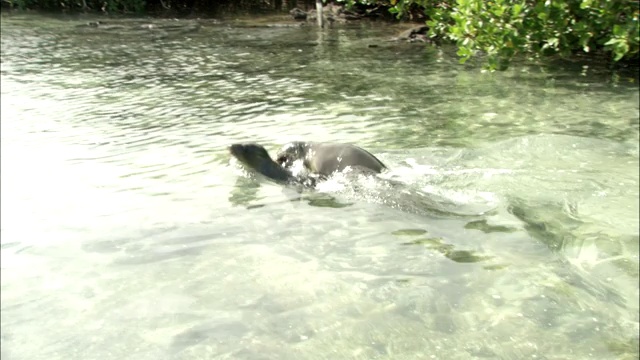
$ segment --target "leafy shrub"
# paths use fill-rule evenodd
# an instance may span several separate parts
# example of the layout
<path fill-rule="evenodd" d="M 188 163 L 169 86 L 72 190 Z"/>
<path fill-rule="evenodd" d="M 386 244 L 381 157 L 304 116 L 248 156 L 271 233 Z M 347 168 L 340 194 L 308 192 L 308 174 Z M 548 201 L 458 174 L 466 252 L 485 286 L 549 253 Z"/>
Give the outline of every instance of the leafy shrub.
<path fill-rule="evenodd" d="M 488 0 L 390 0 L 376 2 L 380 4 L 388 4 L 391 12 L 401 19 L 411 7 L 416 5 L 422 8 L 428 19 L 427 24 L 430 28 L 430 36 L 451 40 L 457 44 L 461 62 L 465 62 L 479 51 L 487 55 L 488 64 L 492 69 L 505 67 L 516 54 L 526 54 L 535 56 L 553 54 L 567 55 L 576 51 L 590 52 L 596 50 L 600 50 L 610 53 L 615 61 L 625 58 L 638 58 L 640 37 L 639 21 L 639 0 Z M 349 3 L 363 3 L 370 4 L 372 0 L 345 0 Z"/>

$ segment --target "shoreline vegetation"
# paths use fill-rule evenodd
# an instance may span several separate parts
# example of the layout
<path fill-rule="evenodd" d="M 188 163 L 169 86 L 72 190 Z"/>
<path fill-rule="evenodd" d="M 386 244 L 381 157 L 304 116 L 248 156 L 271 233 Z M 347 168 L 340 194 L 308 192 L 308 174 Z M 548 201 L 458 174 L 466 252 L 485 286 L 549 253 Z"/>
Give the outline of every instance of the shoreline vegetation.
<path fill-rule="evenodd" d="M 461 64 L 478 54 L 482 57 L 486 67 L 492 70 L 505 70 L 514 58 L 523 56 L 532 60 L 550 56 L 558 56 L 563 58 L 586 57 L 606 58 L 611 65 L 638 66 L 640 34 L 640 0 L 492 0 L 324 0 L 322 15 L 325 26 L 338 26 L 342 23 L 357 21 L 408 22 L 416 25 L 395 37 L 399 40 L 440 44 L 451 43 L 456 46 Z M 142 16 L 184 18 L 214 18 L 243 14 L 258 15 L 288 14 L 292 20 L 313 27 L 316 17 L 316 0 L 222 0 L 218 1 L 198 0 L 1 0 L 3 12 L 17 10 L 34 10 L 43 12 L 103 14 L 109 16 Z"/>

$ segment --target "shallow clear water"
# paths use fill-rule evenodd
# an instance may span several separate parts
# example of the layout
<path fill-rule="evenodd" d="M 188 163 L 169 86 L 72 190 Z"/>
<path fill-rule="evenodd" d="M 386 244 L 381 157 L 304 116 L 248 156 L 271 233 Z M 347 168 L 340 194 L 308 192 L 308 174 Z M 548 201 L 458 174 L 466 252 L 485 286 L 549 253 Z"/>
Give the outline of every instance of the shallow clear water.
<path fill-rule="evenodd" d="M 2 359 L 496 359 L 629 359 L 638 358 L 639 306 L 638 98 L 637 73 L 609 72 L 589 63 L 557 63 L 547 67 L 518 64 L 505 73 L 485 73 L 472 65 L 458 65 L 450 50 L 382 41 L 400 30 L 390 26 L 359 24 L 318 32 L 312 27 L 256 27 L 237 22 L 203 21 L 197 32 L 174 30 L 181 22 L 145 19 L 112 21 L 125 28 L 97 29 L 79 26 L 92 19 L 15 16 L 2 17 L 1 112 L 2 247 L 1 252 Z M 352 142 L 369 149 L 392 168 L 378 179 L 338 174 L 310 192 L 279 186 L 241 169 L 225 149 L 233 142 L 257 141 L 272 151 L 290 140 Z M 153 21 L 153 30 L 139 27 Z"/>

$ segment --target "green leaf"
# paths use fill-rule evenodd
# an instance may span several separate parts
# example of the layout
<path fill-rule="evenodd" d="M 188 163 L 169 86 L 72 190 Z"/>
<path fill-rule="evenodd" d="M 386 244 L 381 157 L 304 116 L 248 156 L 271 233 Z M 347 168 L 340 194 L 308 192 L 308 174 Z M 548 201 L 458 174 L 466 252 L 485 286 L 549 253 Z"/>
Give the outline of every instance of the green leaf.
<path fill-rule="evenodd" d="M 470 58 L 472 54 L 471 50 L 468 48 L 464 46 L 460 46 L 457 51 L 457 55 L 466 59 Z"/>
<path fill-rule="evenodd" d="M 591 7 L 592 5 L 592 0 L 583 0 L 580 4 L 580 9 L 584 9 L 583 10 Z"/>
<path fill-rule="evenodd" d="M 520 4 L 515 4 L 512 8 L 512 17 L 518 17 L 519 15 L 522 11 L 523 6 Z"/>
<path fill-rule="evenodd" d="M 616 25 L 613 26 L 613 34 L 617 36 L 621 37 L 625 35 L 625 32 L 622 26 L 616 24 Z"/>
<path fill-rule="evenodd" d="M 611 38 L 611 39 L 607 41 L 604 45 L 606 46 L 613 45 L 619 42 L 620 40 L 617 38 Z"/>

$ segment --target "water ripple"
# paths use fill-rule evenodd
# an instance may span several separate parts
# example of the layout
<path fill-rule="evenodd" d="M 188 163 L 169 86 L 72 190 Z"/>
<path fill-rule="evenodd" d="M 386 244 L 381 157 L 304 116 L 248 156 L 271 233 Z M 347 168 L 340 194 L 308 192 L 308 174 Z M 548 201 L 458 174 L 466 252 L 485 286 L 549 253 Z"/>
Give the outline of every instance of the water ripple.
<path fill-rule="evenodd" d="M 2 326 L 10 325 L 10 344 L 18 357 L 38 359 L 72 352 L 82 359 L 117 357 L 164 358 L 167 350 L 186 358 L 219 354 L 283 353 L 293 343 L 300 358 L 311 358 L 329 347 L 349 356 L 410 358 L 427 348 L 439 357 L 491 356 L 508 358 L 542 356 L 612 358 L 609 347 L 626 346 L 629 338 L 618 334 L 637 334 L 637 246 L 638 87 L 597 72 L 581 78 L 571 69 L 549 69 L 526 65 L 503 73 L 487 74 L 460 66 L 441 49 L 386 42 L 373 50 L 366 45 L 384 38 L 397 29 L 366 25 L 317 31 L 312 27 L 255 29 L 200 21 L 201 29 L 190 34 L 83 29 L 86 20 L 13 17 L 1 21 L 2 131 Z M 301 193 L 254 178 L 230 161 L 227 147 L 234 142 L 260 142 L 272 152 L 284 142 L 301 139 L 358 143 L 382 158 L 412 191 L 393 190 L 370 179 L 344 182 L 338 191 L 330 181 L 314 191 Z M 473 210 L 460 216 L 430 210 L 436 195 Z M 149 19 L 108 19 L 129 28 L 143 24 Z M 167 28 L 190 22 L 154 19 Z M 213 313 L 221 316 L 213 325 L 202 322 Z M 578 333 L 584 342 L 571 347 Z M 491 209 L 478 211 L 474 201 Z"/>

